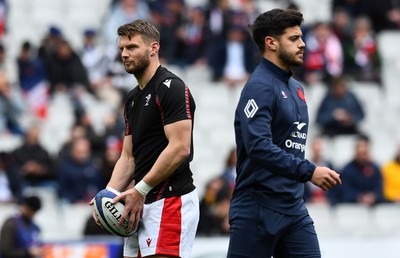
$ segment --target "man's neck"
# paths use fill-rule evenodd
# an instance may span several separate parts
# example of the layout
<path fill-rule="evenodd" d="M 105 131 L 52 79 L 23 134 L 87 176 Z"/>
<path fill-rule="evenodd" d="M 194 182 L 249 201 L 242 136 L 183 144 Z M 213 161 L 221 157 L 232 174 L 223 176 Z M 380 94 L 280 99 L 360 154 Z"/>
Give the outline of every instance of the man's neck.
<path fill-rule="evenodd" d="M 283 64 L 277 55 L 273 53 L 270 53 L 266 52 L 268 53 L 264 53 L 263 57 L 269 61 L 283 70 L 287 72 L 289 72 L 291 68 Z"/>
<path fill-rule="evenodd" d="M 149 65 L 142 74 L 136 75 L 135 76 L 138 82 L 139 87 L 140 89 L 144 89 L 156 72 L 158 67 L 160 66 L 160 62 L 158 60 L 157 62 L 153 62 L 149 64 Z"/>

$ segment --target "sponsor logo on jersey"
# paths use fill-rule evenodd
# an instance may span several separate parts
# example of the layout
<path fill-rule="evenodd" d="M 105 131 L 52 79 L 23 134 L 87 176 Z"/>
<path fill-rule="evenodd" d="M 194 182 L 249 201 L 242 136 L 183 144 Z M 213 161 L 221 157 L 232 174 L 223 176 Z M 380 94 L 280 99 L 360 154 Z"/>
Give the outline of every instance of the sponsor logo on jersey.
<path fill-rule="evenodd" d="M 247 103 L 244 109 L 244 112 L 247 118 L 252 118 L 254 116 L 258 109 L 258 107 L 254 99 L 250 99 Z"/>
<path fill-rule="evenodd" d="M 306 124 L 307 123 L 294 122 L 295 125 L 298 125 L 296 126 L 298 130 L 301 130 Z"/>
<path fill-rule="evenodd" d="M 298 142 L 299 140 L 297 139 L 306 140 L 307 138 L 307 133 L 303 132 L 302 133 L 302 129 L 308 124 L 297 121 L 293 123 L 296 127 L 297 130 L 293 131 L 290 135 L 291 138 L 287 139 L 286 138 L 285 145 L 287 148 L 301 150 L 301 152 L 304 152 L 306 147 L 306 145 Z"/>
<path fill-rule="evenodd" d="M 162 83 L 169 88 L 170 88 L 171 80 L 172 79 L 167 79 Z"/>
<path fill-rule="evenodd" d="M 147 238 L 146 241 L 148 247 L 150 247 L 150 245 L 152 241 L 152 239 L 151 238 Z"/>

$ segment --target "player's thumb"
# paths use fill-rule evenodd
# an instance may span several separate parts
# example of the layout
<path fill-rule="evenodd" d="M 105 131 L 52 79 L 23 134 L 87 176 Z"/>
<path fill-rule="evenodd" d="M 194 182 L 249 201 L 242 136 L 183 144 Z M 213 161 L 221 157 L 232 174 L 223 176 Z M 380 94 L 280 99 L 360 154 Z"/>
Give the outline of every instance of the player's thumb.
<path fill-rule="evenodd" d="M 121 193 L 115 189 L 111 187 L 106 187 L 107 190 L 114 193 L 116 195 L 111 201 L 112 204 L 114 204 L 118 202 L 119 202 L 119 201 L 122 197 L 122 193 Z"/>

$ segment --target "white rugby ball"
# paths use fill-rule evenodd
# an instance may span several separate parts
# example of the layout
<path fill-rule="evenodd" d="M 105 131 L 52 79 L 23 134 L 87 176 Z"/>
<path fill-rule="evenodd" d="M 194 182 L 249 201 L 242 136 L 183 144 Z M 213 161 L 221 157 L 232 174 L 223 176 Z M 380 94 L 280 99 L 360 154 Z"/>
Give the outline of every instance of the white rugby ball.
<path fill-rule="evenodd" d="M 121 193 L 113 189 L 108 188 L 100 191 L 96 194 L 94 204 L 94 210 L 96 214 L 99 221 L 104 229 L 113 234 L 118 236 L 125 237 L 133 235 L 136 232 L 133 230 L 128 230 L 128 222 L 127 218 L 120 226 L 119 222 L 122 214 L 125 208 L 125 204 L 122 200 L 114 204 L 111 203 L 111 200 Z"/>

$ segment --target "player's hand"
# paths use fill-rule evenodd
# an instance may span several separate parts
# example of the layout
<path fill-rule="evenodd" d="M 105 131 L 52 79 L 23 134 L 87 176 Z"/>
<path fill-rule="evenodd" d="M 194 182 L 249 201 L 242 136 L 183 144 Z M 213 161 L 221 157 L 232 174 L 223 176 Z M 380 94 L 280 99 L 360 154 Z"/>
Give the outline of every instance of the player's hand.
<path fill-rule="evenodd" d="M 28 252 L 31 257 L 42 257 L 43 253 L 43 251 L 41 247 L 37 246 L 31 246 L 30 248 L 29 246 Z"/>
<path fill-rule="evenodd" d="M 101 223 L 99 221 L 95 212 L 94 210 L 92 213 L 92 216 L 97 225 L 100 225 L 98 226 L 102 227 Z M 90 206 L 93 206 L 94 204 L 94 199 L 93 197 L 89 203 Z"/>
<path fill-rule="evenodd" d="M 338 184 L 342 184 L 341 180 L 340 179 L 340 174 L 326 167 L 317 167 L 315 170 L 311 179 L 311 182 L 315 185 L 321 188 L 325 191 L 332 188 Z"/>
<path fill-rule="evenodd" d="M 140 194 L 135 188 L 132 188 L 128 190 L 123 192 L 117 196 L 111 201 L 113 204 L 123 199 L 125 202 L 125 208 L 119 221 L 119 224 L 121 224 L 126 220 L 124 219 L 128 219 L 128 230 L 132 229 L 136 231 L 138 227 L 139 222 L 142 216 L 143 206 L 144 208 L 145 197 Z"/>

